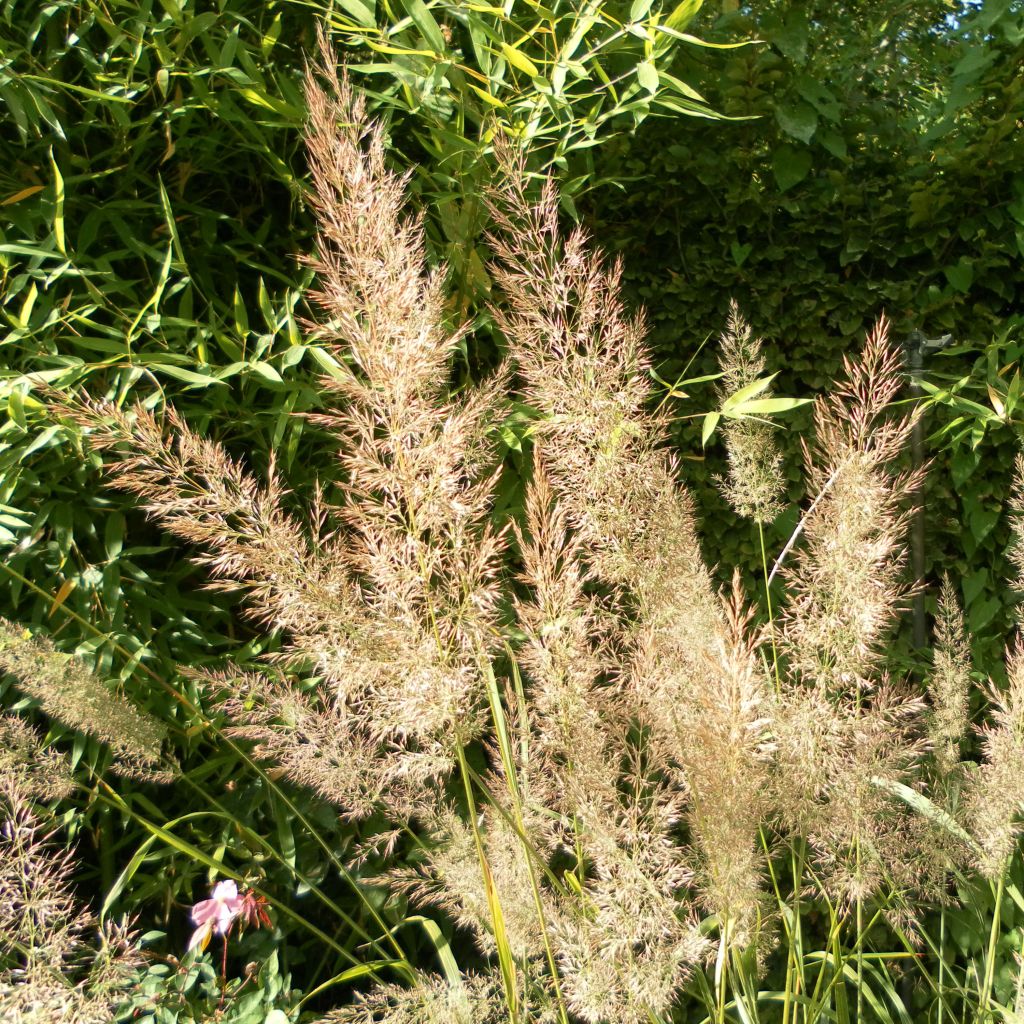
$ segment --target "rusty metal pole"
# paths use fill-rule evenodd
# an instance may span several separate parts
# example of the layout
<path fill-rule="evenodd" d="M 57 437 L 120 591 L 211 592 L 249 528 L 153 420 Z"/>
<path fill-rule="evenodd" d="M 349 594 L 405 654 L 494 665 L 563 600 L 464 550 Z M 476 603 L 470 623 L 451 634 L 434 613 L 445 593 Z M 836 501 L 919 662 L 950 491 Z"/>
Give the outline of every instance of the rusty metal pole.
<path fill-rule="evenodd" d="M 916 506 L 911 529 L 911 563 L 916 589 L 913 606 L 913 640 L 915 648 L 921 650 L 927 646 L 928 634 L 925 607 L 925 520 L 923 503 Z M 948 334 L 935 338 L 928 338 L 918 329 L 909 334 L 904 344 L 906 353 L 911 397 L 917 402 L 922 396 L 921 380 L 923 376 L 925 356 L 930 353 L 941 351 L 952 343 L 952 335 Z M 911 452 L 912 462 L 915 472 L 924 462 L 924 433 L 923 420 L 919 418 L 913 427 L 911 439 Z"/>

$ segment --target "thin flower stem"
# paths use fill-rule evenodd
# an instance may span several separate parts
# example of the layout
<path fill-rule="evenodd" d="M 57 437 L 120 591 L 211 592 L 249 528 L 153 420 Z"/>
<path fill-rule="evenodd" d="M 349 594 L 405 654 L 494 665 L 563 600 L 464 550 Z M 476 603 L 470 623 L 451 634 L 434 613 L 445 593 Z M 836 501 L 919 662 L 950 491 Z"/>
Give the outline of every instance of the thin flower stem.
<path fill-rule="evenodd" d="M 803 516 L 776 560 L 768 577 L 768 584 L 771 584 L 787 556 L 804 530 L 808 521 L 815 511 L 817 507 L 834 485 L 843 467 L 842 464 L 835 469 Z"/>
<path fill-rule="evenodd" d="M 937 1010 L 936 1024 L 943 1024 L 944 1006 L 944 1002 L 941 996 L 943 985 L 943 977 L 945 966 L 945 942 L 946 920 L 946 908 L 943 906 L 940 910 L 939 935 L 938 978 L 938 986 L 940 994 Z"/>
<path fill-rule="evenodd" d="M 1001 906 L 1005 887 L 1006 869 L 1000 873 L 994 893 L 994 906 L 987 950 L 984 977 L 979 1003 L 979 1023 L 994 1017 L 991 1004 L 991 997 L 994 980 L 996 952 L 1001 924 Z"/>
<path fill-rule="evenodd" d="M 768 615 L 769 633 L 771 642 L 773 666 L 773 673 L 776 695 L 781 693 L 781 684 L 777 647 L 775 635 L 773 608 L 771 594 L 771 579 L 768 572 L 763 521 L 758 520 L 758 527 L 763 574 L 765 583 L 766 605 Z"/>
<path fill-rule="evenodd" d="M 716 988 L 716 1021 L 720 1024 L 725 1024 L 726 1016 L 726 1006 L 728 990 L 728 974 L 729 958 L 728 954 L 729 942 L 729 924 L 727 919 L 720 924 L 719 950 L 716 960 L 715 974 Z"/>
<path fill-rule="evenodd" d="M 503 709 L 491 666 L 487 662 L 488 684 L 488 693 L 510 796 L 515 815 L 516 830 L 524 849 L 526 865 L 529 876 L 534 903 L 542 933 L 546 956 L 558 1005 L 561 1024 L 569 1024 L 568 1015 L 562 994 L 558 971 L 550 941 L 547 922 L 533 860 L 534 851 L 530 847 L 526 834 L 522 808 L 522 802 Z M 513 660 L 514 670 L 518 680 L 518 671 Z"/>
<path fill-rule="evenodd" d="M 485 886 L 489 894 L 493 891 L 493 882 L 480 830 L 474 795 L 464 748 L 460 743 L 457 748 L 460 771 L 472 831 Z M 505 989 L 505 998 L 510 1024 L 518 1024 L 518 1001 L 515 984 L 507 951 L 503 951 L 498 921 L 494 920 L 495 939 L 498 945 L 502 976 Z M 493 896 L 497 904 L 497 896 L 496 891 Z"/>

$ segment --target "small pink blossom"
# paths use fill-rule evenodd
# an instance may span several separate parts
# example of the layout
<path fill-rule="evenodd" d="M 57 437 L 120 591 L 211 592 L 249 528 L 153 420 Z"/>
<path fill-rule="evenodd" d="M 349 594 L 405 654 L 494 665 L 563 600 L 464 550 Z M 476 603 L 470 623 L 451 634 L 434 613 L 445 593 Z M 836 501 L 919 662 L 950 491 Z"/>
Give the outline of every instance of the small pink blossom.
<path fill-rule="evenodd" d="M 192 950 L 196 948 L 205 949 L 213 933 L 223 935 L 227 933 L 233 921 L 239 914 L 243 906 L 243 899 L 238 893 L 236 883 L 230 879 L 217 883 L 211 894 L 211 898 L 195 904 L 190 915 L 197 926 L 190 939 L 188 949 Z"/>

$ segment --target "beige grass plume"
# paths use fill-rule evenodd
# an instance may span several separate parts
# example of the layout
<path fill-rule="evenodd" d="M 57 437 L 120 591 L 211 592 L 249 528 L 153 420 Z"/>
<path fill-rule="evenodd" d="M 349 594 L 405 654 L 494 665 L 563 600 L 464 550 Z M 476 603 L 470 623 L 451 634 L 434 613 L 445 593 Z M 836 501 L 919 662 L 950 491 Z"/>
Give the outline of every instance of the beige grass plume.
<path fill-rule="evenodd" d="M 74 895 L 73 880 L 75 865 L 71 852 L 61 847 L 33 805 L 20 779 L 0 770 L 0 956 L 8 966 L 0 970 L 0 1020 L 16 1024 L 109 1024 L 117 1007 L 126 1000 L 141 963 L 133 936 L 122 926 L 108 924 L 101 928 Z"/>
<path fill-rule="evenodd" d="M 971 662 L 970 645 L 952 581 L 946 575 L 942 582 L 935 628 L 934 663 L 928 682 L 931 709 L 929 729 L 938 780 L 951 780 L 959 768 L 961 743 L 968 730 Z"/>
<path fill-rule="evenodd" d="M 726 419 L 722 427 L 728 463 L 728 473 L 718 484 L 727 500 L 738 515 L 762 524 L 774 521 L 784 506 L 782 499 L 785 483 L 782 472 L 782 453 L 774 437 L 775 427 L 767 421 L 756 418 Z M 720 340 L 719 363 L 723 375 L 719 387 L 719 394 L 723 401 L 766 375 L 761 339 L 753 336 L 750 325 L 741 315 L 737 302 L 732 300 L 725 331 Z M 770 386 L 757 394 L 760 399 L 770 398 L 772 393 Z"/>
<path fill-rule="evenodd" d="M 978 727 L 983 756 L 983 762 L 969 778 L 964 809 L 965 819 L 978 844 L 977 867 L 987 878 L 998 879 L 1005 874 L 1024 828 L 1020 817 L 1024 812 L 1024 636 L 1020 632 L 1008 646 L 1006 654 L 1007 686 L 1003 690 L 990 683 L 987 693 L 991 708 L 991 721 Z M 1018 455 L 1011 504 L 1014 515 L 1012 525 L 1015 541 L 1011 553 L 1019 572 L 1013 584 L 1019 595 L 1024 591 L 1024 455 Z M 1018 608 L 1018 622 L 1022 618 Z"/>
<path fill-rule="evenodd" d="M 899 349 L 888 341 L 888 323 L 883 317 L 869 334 L 859 357 L 844 359 L 844 378 L 814 404 L 815 441 L 804 445 L 805 471 L 812 503 L 804 518 L 803 539 L 792 562 L 782 570 L 791 598 L 782 616 L 781 645 L 791 669 L 809 682 L 837 691 L 866 684 L 881 661 L 884 643 L 909 592 L 902 582 L 907 518 L 905 503 L 919 484 L 923 470 L 910 474 L 894 469 L 895 460 L 908 441 L 916 414 L 891 414 L 890 405 L 902 386 Z"/>
<path fill-rule="evenodd" d="M 166 734 L 164 726 L 107 685 L 78 658 L 59 652 L 49 639 L 0 618 L 0 670 L 14 676 L 20 689 L 41 704 L 44 711 L 65 726 L 92 736 L 107 745 L 114 754 L 114 771 L 157 781 L 168 781 L 174 775 L 161 766 L 162 747 Z"/>
<path fill-rule="evenodd" d="M 284 674 L 211 674 L 208 681 L 225 697 L 238 726 L 295 777 L 357 816 L 379 806 L 404 817 L 454 765 L 457 748 L 481 732 L 484 701 L 480 668 L 495 644 L 503 540 L 488 523 L 494 480 L 489 436 L 503 386 L 502 376 L 458 401 L 448 398 L 447 363 L 463 330 L 447 328 L 443 301 L 444 271 L 427 272 L 421 222 L 403 214 L 406 181 L 386 168 L 381 128 L 367 119 L 363 105 L 326 59 L 305 83 L 310 114 L 307 136 L 319 233 L 313 265 L 319 276 L 320 336 L 335 348 L 347 370 L 323 384 L 339 405 L 318 418 L 338 435 L 345 501 L 334 508 L 315 497 L 305 520 L 290 512 L 288 495 L 272 468 L 263 484 L 214 441 L 199 436 L 171 410 L 167 430 L 149 412 L 86 404 L 72 413 L 89 428 L 89 443 L 118 457 L 107 467 L 118 485 L 139 495 L 148 511 L 179 537 L 194 544 L 220 585 L 243 591 L 249 615 L 286 635 Z M 319 683 L 293 690 L 293 672 L 315 676 Z"/>

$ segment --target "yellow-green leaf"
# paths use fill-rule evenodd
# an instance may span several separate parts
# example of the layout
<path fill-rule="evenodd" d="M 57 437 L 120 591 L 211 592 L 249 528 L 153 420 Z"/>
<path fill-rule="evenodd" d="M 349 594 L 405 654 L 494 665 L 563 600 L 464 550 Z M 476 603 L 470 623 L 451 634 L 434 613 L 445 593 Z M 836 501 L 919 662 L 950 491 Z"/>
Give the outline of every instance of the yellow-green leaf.
<path fill-rule="evenodd" d="M 538 77 L 540 72 L 537 66 L 524 54 L 508 43 L 502 42 L 501 47 L 502 52 L 509 63 L 519 70 L 533 77 Z"/>
<path fill-rule="evenodd" d="M 64 182 L 51 148 L 49 156 L 54 179 L 55 198 L 54 221 L 54 234 L 58 251 L 63 255 L 67 256 L 64 221 L 64 205 L 65 195 Z"/>
<path fill-rule="evenodd" d="M 471 83 L 467 83 L 470 89 L 482 99 L 486 103 L 497 108 L 504 108 L 505 104 L 501 100 L 482 89 L 476 86 Z"/>
<path fill-rule="evenodd" d="M 666 20 L 665 25 L 676 31 L 683 31 L 690 23 L 703 6 L 703 0 L 682 0 L 674 9 Z"/>
<path fill-rule="evenodd" d="M 38 193 L 45 187 L 42 185 L 31 185 L 9 196 L 2 201 L 0 205 L 5 206 L 11 205 Z"/>

